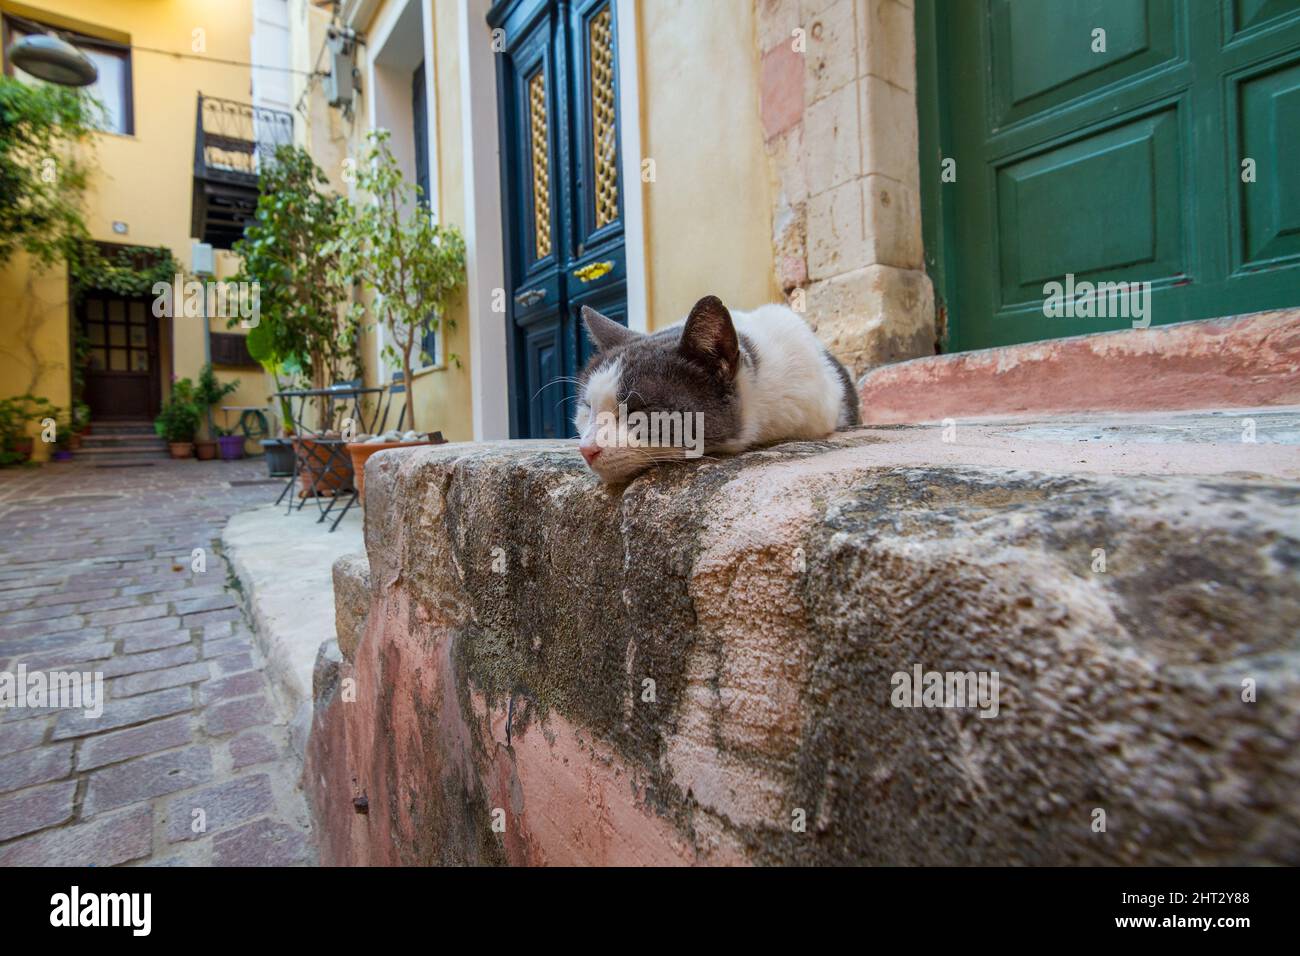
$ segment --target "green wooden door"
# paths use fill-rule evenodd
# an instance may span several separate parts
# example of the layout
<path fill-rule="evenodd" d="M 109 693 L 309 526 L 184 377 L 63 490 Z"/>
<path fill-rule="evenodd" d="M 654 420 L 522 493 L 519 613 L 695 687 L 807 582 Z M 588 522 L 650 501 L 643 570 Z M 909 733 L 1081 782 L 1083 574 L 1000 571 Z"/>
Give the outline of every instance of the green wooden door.
<path fill-rule="evenodd" d="M 1123 328 L 1148 321 L 1154 325 L 1300 305 L 1300 0 L 919 0 L 917 6 L 923 197 L 927 259 L 947 321 L 947 348 L 956 351 Z M 1144 302 L 1087 293 L 1101 283 L 1151 284 L 1142 317 L 1123 312 Z M 1068 277 L 1080 293 L 1074 305 L 1045 316 L 1044 298 Z"/>

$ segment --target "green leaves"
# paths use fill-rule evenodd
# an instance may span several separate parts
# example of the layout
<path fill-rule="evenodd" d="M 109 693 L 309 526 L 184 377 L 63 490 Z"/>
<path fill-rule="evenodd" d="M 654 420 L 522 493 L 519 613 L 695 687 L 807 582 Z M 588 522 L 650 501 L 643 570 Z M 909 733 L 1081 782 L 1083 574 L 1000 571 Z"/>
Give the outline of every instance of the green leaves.
<path fill-rule="evenodd" d="M 43 267 L 68 257 L 72 245 L 88 235 L 82 216 L 82 197 L 88 176 L 78 154 L 88 140 L 99 107 L 87 93 L 49 84 L 25 84 L 11 77 L 0 77 L 0 265 L 22 247 Z"/>
<path fill-rule="evenodd" d="M 101 253 L 98 246 L 87 239 L 76 241 L 69 250 L 68 264 L 75 291 L 78 296 L 89 290 L 104 290 L 123 295 L 138 296 L 151 295 L 156 283 L 163 282 L 170 285 L 184 269 L 168 247 L 130 246 L 114 250 L 110 257 Z"/>
<path fill-rule="evenodd" d="M 347 302 L 350 284 L 335 274 L 337 237 L 347 208 L 346 200 L 323 190 L 329 181 L 307 153 L 298 147 L 281 146 L 262 174 L 257 215 L 233 250 L 244 259 L 238 280 L 258 283 L 260 291 L 260 322 L 248 335 L 249 353 L 271 373 L 303 371 L 315 385 L 350 377 L 360 366 L 356 316 Z"/>
<path fill-rule="evenodd" d="M 379 129 L 368 134 L 368 146 L 357 168 L 357 190 L 369 198 L 360 204 L 350 204 L 336 240 L 328 246 L 337 256 L 333 270 L 338 281 L 354 281 L 376 294 L 371 306 L 378 321 L 390 331 L 393 341 L 385 346 L 395 360 L 400 359 L 405 377 L 409 380 L 411 355 L 425 328 L 436 328 L 452 295 L 466 278 L 465 243 L 456 227 L 438 224 L 427 207 L 418 201 L 418 189 L 406 181 L 389 146 L 390 132 Z"/>
<path fill-rule="evenodd" d="M 169 442 L 191 442 L 198 430 L 201 416 L 200 400 L 195 387 L 189 378 L 181 378 L 173 383 L 171 393 L 168 399 L 163 405 L 155 422 L 155 432 Z"/>
<path fill-rule="evenodd" d="M 201 370 L 198 384 L 195 390 L 195 394 L 202 406 L 206 408 L 219 402 L 227 396 L 236 392 L 240 384 L 238 379 L 231 382 L 221 383 L 216 377 L 212 364 L 207 362 Z"/>

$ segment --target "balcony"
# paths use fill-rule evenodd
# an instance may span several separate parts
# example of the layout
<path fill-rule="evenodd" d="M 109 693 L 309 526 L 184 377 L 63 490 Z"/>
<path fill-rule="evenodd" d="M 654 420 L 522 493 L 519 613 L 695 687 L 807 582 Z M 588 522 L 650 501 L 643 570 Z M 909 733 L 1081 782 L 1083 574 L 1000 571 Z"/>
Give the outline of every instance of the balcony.
<path fill-rule="evenodd" d="M 220 249 L 228 249 L 242 235 L 245 225 L 254 215 L 258 198 L 260 173 L 273 159 L 275 148 L 293 143 L 293 114 L 239 102 L 200 95 L 197 104 L 195 144 L 194 184 L 192 200 L 192 235 Z"/>

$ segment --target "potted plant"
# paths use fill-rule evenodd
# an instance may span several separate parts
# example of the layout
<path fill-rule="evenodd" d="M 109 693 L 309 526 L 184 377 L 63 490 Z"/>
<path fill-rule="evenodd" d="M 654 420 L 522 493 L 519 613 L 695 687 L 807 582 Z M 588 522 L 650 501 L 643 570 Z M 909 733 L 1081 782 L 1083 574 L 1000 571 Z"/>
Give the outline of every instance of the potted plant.
<path fill-rule="evenodd" d="M 90 422 L 90 407 L 84 402 L 78 401 L 73 404 L 70 422 L 71 431 L 70 448 L 75 451 L 80 448 L 83 435 L 90 434 L 91 429 Z"/>
<path fill-rule="evenodd" d="M 466 280 L 465 243 L 456 227 L 437 223 L 417 188 L 408 184 L 389 146 L 389 131 L 379 129 L 368 134 L 368 147 L 358 167 L 356 189 L 369 198 L 342 220 L 338 239 L 331 248 L 338 250 L 336 275 L 358 282 L 374 294 L 372 306 L 378 322 L 389 331 L 383 350 L 388 358 L 401 366 L 405 384 L 412 386 L 412 356 L 427 332 L 438 327 L 450 299 Z M 365 461 L 377 450 L 431 442 L 417 425 L 415 403 L 407 401 L 410 431 L 348 444 L 359 490 L 363 488 Z"/>
<path fill-rule="evenodd" d="M 352 462 L 358 493 L 364 505 L 365 465 L 371 456 L 377 452 L 399 447 L 442 444 L 446 442 L 440 431 L 425 434 L 409 431 L 402 433 L 392 431 L 381 435 L 369 437 L 359 437 L 358 441 L 350 443 L 346 446 Z"/>
<path fill-rule="evenodd" d="M 75 434 L 72 427 L 72 412 L 64 413 L 56 411 L 54 418 L 55 422 L 55 447 L 51 456 L 53 461 L 62 462 L 71 460 L 73 456 L 71 445 Z"/>
<path fill-rule="evenodd" d="M 58 409 L 47 399 L 29 393 L 0 401 L 0 464 L 20 464 L 31 460 L 35 441 L 29 433 L 29 424 L 49 418 L 58 419 Z"/>
<path fill-rule="evenodd" d="M 193 439 L 198 430 L 200 421 L 200 410 L 197 403 L 194 385 L 188 378 L 182 378 L 173 383 L 171 394 L 163 405 L 155 422 L 155 431 L 168 442 L 171 456 L 176 459 L 190 458 L 193 452 Z"/>
<path fill-rule="evenodd" d="M 326 248 L 337 252 L 336 276 L 358 282 L 376 295 L 371 305 L 378 322 L 390 332 L 384 347 L 385 354 L 402 368 L 403 380 L 409 388 L 412 382 L 412 356 L 427 331 L 438 327 L 450 299 L 466 280 L 465 242 L 456 227 L 438 223 L 421 199 L 419 188 L 408 184 L 389 146 L 390 132 L 382 129 L 368 133 L 368 147 L 357 168 L 356 190 L 369 196 L 369 201 L 354 206 L 340 224 L 339 238 Z M 414 402 L 408 402 L 407 413 L 411 429 L 419 432 Z"/>
<path fill-rule="evenodd" d="M 223 461 L 230 461 L 244 458 L 244 448 L 245 436 L 232 430 L 219 427 L 216 430 L 217 436 L 216 440 L 220 450 L 220 456 Z"/>
<path fill-rule="evenodd" d="M 202 368 L 195 390 L 196 400 L 206 419 L 208 437 L 194 441 L 196 456 L 201 460 L 211 460 L 217 456 L 220 431 L 213 424 L 212 407 L 239 388 L 239 380 L 223 383 L 218 381 L 211 363 L 207 363 Z M 222 460 L 228 460 L 223 452 Z"/>
<path fill-rule="evenodd" d="M 27 433 L 27 421 L 20 417 L 19 409 L 14 399 L 0 400 L 0 465 L 20 464 L 30 460 L 33 444 Z"/>
<path fill-rule="evenodd" d="M 347 200 L 329 190 L 329 179 L 304 149 L 283 145 L 275 151 L 275 161 L 263 169 L 256 216 L 233 249 L 243 262 L 237 280 L 256 283 L 260 290 L 258 323 L 249 330 L 246 342 L 249 353 L 273 377 L 278 392 L 287 387 L 317 388 L 355 377 L 361 367 L 360 352 L 361 335 L 360 310 L 349 306 L 351 281 L 337 269 L 339 229 L 350 211 Z M 319 456 L 295 443 L 290 401 L 282 396 L 278 402 L 283 436 L 262 439 L 271 476 L 292 474 L 295 453 L 313 467 Z M 316 422 L 324 430 L 331 423 Z"/>

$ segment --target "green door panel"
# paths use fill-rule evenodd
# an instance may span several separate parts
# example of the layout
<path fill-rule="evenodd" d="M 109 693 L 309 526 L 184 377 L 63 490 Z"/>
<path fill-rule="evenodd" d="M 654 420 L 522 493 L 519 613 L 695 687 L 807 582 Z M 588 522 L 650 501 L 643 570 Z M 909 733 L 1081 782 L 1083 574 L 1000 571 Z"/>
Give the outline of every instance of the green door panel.
<path fill-rule="evenodd" d="M 1172 0 L 1043 0 L 1027 3 L 1014 0 L 994 0 L 990 12 L 990 39 L 994 102 L 991 120 L 993 127 L 1004 126 L 1092 92 L 1174 58 Z M 1104 29 L 1105 53 L 1094 52 L 1094 29 Z"/>
<path fill-rule="evenodd" d="M 1274 264 L 1300 256 L 1300 62 L 1299 58 L 1265 73 L 1242 81 L 1239 86 L 1241 142 L 1240 156 L 1255 160 L 1257 177 L 1254 183 L 1241 182 L 1235 192 L 1241 210 L 1243 238 L 1235 264 L 1240 268 Z M 1285 172 L 1281 175 L 1259 176 L 1257 168 L 1261 165 L 1272 171 Z"/>
<path fill-rule="evenodd" d="M 1231 15 L 1229 35 L 1269 24 L 1272 21 L 1295 13 L 1300 4 L 1297 0 L 1237 0 L 1226 7 Z"/>
<path fill-rule="evenodd" d="M 1150 283 L 1148 321 L 1154 325 L 1300 305 L 1300 34 L 1300 0 L 917 0 L 918 92 L 926 260 L 946 322 L 946 349 L 955 351 L 1123 328 L 1134 324 L 1131 315 L 1096 315 L 1096 297 L 1068 318 L 1043 314 L 1047 283 Z M 1243 160 L 1253 160 L 1254 181 L 1243 181 Z"/>
<path fill-rule="evenodd" d="M 1183 274 L 1177 123 L 1174 109 L 1165 109 L 1149 117 L 1123 124 L 1006 165 L 997 172 L 1002 305 L 1032 301 L 1041 307 L 1043 284 L 1069 273 L 1088 279 L 1105 278 L 1155 280 Z M 1105 186 L 1105 201 L 1099 202 L 1098 186 Z"/>

